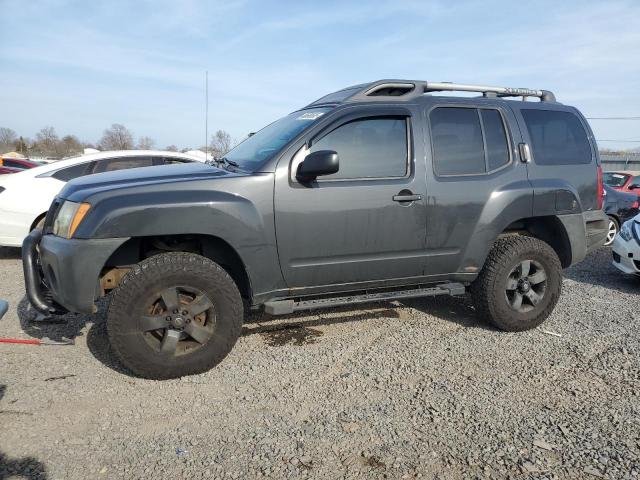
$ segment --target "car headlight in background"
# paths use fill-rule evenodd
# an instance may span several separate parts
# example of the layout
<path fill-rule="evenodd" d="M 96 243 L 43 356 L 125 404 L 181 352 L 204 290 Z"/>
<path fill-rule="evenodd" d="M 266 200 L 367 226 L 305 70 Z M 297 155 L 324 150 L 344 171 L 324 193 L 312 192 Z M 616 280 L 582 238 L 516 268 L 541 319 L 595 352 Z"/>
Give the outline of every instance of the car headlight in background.
<path fill-rule="evenodd" d="M 57 236 L 63 237 L 68 239 L 72 238 L 77 228 L 90 208 L 90 204 L 86 203 L 80 203 L 65 201 L 58 211 L 57 215 L 54 221 L 52 233 Z"/>
<path fill-rule="evenodd" d="M 621 228 L 619 233 L 620 237 L 624 239 L 626 241 L 630 241 L 633 236 L 632 227 L 633 229 L 633 224 L 634 220 L 632 219 L 633 220 L 629 220 L 623 224 Z"/>

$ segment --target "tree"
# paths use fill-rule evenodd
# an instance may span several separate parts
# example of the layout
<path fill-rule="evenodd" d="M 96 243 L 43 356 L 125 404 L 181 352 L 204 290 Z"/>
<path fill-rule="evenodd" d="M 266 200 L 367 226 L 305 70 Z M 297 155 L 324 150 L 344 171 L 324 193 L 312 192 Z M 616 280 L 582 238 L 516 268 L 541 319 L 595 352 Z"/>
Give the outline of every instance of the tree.
<path fill-rule="evenodd" d="M 41 129 L 36 135 L 36 140 L 34 148 L 37 152 L 46 157 L 57 157 L 61 156 L 59 143 L 59 139 L 53 127 L 48 126 Z"/>
<path fill-rule="evenodd" d="M 74 155 L 83 152 L 83 145 L 75 135 L 67 135 L 62 138 L 60 145 L 60 149 L 62 156 L 66 157 Z"/>
<path fill-rule="evenodd" d="M 14 149 L 15 144 L 17 140 L 16 132 L 9 128 L 4 127 L 0 127 L 0 153 L 5 153 Z"/>
<path fill-rule="evenodd" d="M 164 150 L 174 152 L 178 152 L 178 149 L 176 145 L 170 145 L 164 148 L 166 149 Z"/>
<path fill-rule="evenodd" d="M 223 130 L 217 130 L 212 136 L 209 151 L 215 158 L 219 158 L 225 155 L 233 146 L 233 141 L 230 134 Z"/>
<path fill-rule="evenodd" d="M 105 130 L 99 144 L 102 150 L 128 150 L 133 148 L 133 135 L 123 124 L 112 124 L 111 127 Z"/>
<path fill-rule="evenodd" d="M 155 144 L 155 141 L 151 138 L 147 136 L 143 136 L 139 138 L 137 148 L 143 150 L 149 150 L 153 148 Z"/>

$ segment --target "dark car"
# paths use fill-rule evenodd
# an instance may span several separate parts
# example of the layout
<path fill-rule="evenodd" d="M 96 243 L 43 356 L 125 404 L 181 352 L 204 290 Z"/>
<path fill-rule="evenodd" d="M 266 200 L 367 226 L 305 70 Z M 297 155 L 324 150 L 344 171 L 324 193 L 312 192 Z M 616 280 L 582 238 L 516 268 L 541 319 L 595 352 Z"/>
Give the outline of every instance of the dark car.
<path fill-rule="evenodd" d="M 36 162 L 27 159 L 7 158 L 0 158 L 0 167 L 7 167 L 12 168 L 18 170 L 23 170 L 32 168 L 40 166 L 40 164 Z"/>
<path fill-rule="evenodd" d="M 636 171 L 621 171 L 617 172 L 605 172 L 603 180 L 605 184 L 615 190 L 632 193 L 636 195 L 640 195 L 640 172 Z"/>
<path fill-rule="evenodd" d="M 608 246 L 612 244 L 619 231 L 620 227 L 623 223 L 637 215 L 639 211 L 639 202 L 638 195 L 617 190 L 605 185 L 605 195 L 604 210 L 609 219 L 609 224 L 608 233 L 604 245 Z"/>
<path fill-rule="evenodd" d="M 403 80 L 384 80 L 346 88 L 328 95 L 256 132 L 212 165 L 186 164 L 92 175 L 72 180 L 63 188 L 49 210 L 42 230 L 34 230 L 23 242 L 23 259 L 28 298 L 35 308 L 48 313 L 97 311 L 95 299 L 112 291 L 106 326 L 112 347 L 123 363 L 138 376 L 168 378 L 202 372 L 223 361 L 241 334 L 245 309 L 262 309 L 273 316 L 302 310 L 426 296 L 463 294 L 469 286 L 478 316 L 507 331 L 521 331 L 537 327 L 551 314 L 562 292 L 562 269 L 576 263 L 605 242 L 608 220 L 603 211 L 602 173 L 596 143 L 586 120 L 576 108 L 557 102 L 550 91 Z M 479 92 L 476 98 L 432 95 L 444 91 Z M 511 100 L 535 97 L 539 102 Z"/>

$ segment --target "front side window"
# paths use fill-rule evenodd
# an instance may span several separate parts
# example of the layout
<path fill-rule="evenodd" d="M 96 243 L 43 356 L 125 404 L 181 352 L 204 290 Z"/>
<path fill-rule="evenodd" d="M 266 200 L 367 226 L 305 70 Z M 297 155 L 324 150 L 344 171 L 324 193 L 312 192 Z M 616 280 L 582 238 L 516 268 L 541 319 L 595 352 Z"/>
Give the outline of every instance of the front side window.
<path fill-rule="evenodd" d="M 11 160 L 12 159 L 2 159 L 0 162 L 0 166 L 4 166 L 17 169 L 24 170 L 28 168 L 25 164 Z"/>
<path fill-rule="evenodd" d="M 547 165 L 563 165 L 586 164 L 591 163 L 592 159 L 591 149 L 586 132 L 577 116 L 569 112 L 529 109 L 521 110 L 532 143 L 533 155 L 536 164 Z"/>
<path fill-rule="evenodd" d="M 99 173 L 127 169 L 143 167 L 152 166 L 153 162 L 151 157 L 120 157 L 122 158 L 107 159 L 97 162 L 93 173 Z"/>
<path fill-rule="evenodd" d="M 407 174 L 408 157 L 407 132 L 407 119 L 403 117 L 378 117 L 354 120 L 342 125 L 314 142 L 309 152 L 324 150 L 332 150 L 337 152 L 339 157 L 339 171 L 335 174 L 323 176 L 322 179 L 345 179 L 402 177 Z"/>
<path fill-rule="evenodd" d="M 496 109 L 481 109 L 461 107 L 437 107 L 429 113 L 433 149 L 434 167 L 437 174 L 441 176 L 464 175 L 475 175 L 484 174 L 495 170 L 509 163 L 510 159 L 508 142 L 504 125 L 501 114 Z"/>

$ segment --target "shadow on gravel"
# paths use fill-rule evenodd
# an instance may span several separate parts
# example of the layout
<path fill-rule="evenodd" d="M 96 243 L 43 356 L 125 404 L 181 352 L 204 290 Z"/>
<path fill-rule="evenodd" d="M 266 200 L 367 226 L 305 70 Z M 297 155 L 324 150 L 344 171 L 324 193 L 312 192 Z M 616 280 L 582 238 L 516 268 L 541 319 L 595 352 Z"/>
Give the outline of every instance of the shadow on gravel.
<path fill-rule="evenodd" d="M 21 249 L 18 247 L 0 247 L 0 259 L 20 259 L 21 257 Z"/>
<path fill-rule="evenodd" d="M 563 271 L 564 277 L 578 282 L 607 288 L 629 294 L 640 294 L 640 278 L 622 273 L 611 264 L 612 256 L 610 247 L 603 247 L 593 252 L 581 262 Z"/>
<path fill-rule="evenodd" d="M 48 478 L 45 465 L 33 457 L 10 458 L 0 450 L 0 480 L 12 478 L 23 478 L 31 480 L 43 480 Z M 4 397 L 6 390 L 6 385 L 0 385 L 0 401 Z M 11 414 L 11 410 L 0 410 L 0 416 L 4 414 Z"/>
<path fill-rule="evenodd" d="M 86 334 L 86 341 L 88 349 L 95 358 L 106 366 L 117 372 L 129 376 L 133 376 L 118 360 L 109 345 L 106 329 L 106 307 L 109 300 L 101 299 L 98 303 L 98 312 L 94 315 L 78 314 L 70 313 L 63 316 L 55 316 L 42 321 L 34 321 L 38 314 L 30 305 L 25 295 L 18 305 L 17 310 L 22 330 L 31 337 L 42 339 L 47 338 L 57 341 L 65 339 L 73 339 L 84 336 L 83 330 L 88 327 Z"/>
<path fill-rule="evenodd" d="M 488 324 L 477 318 L 475 310 L 468 295 L 460 297 L 450 297 L 446 296 L 428 297 L 405 300 L 402 303 L 407 306 L 419 311 L 424 314 L 433 316 L 439 319 L 455 323 L 466 328 L 478 328 L 491 331 L 499 331 L 498 329 Z"/>

